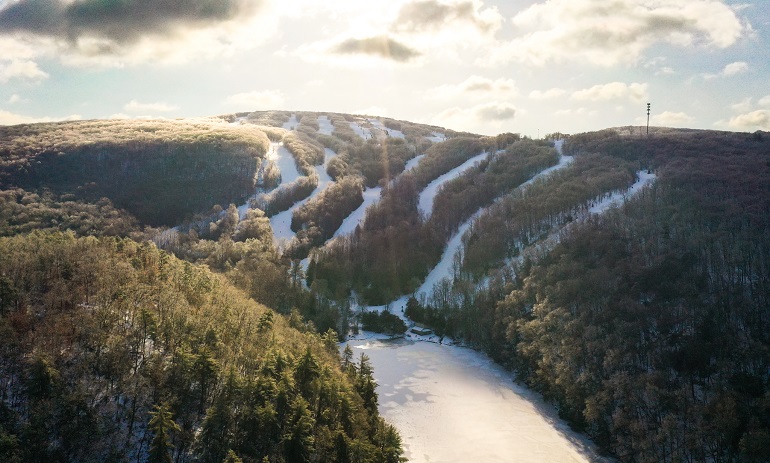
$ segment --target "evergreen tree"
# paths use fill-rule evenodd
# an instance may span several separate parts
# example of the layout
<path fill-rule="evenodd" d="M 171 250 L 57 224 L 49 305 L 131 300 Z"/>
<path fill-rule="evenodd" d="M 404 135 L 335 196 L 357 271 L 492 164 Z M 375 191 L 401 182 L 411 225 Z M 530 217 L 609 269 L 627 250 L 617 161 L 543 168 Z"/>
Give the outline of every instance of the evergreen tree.
<path fill-rule="evenodd" d="M 154 436 L 151 445 L 148 457 L 148 463 L 172 463 L 172 457 L 170 453 L 173 447 L 170 441 L 168 433 L 171 431 L 180 432 L 181 428 L 172 418 L 172 414 L 169 409 L 169 405 L 164 403 L 159 406 L 156 404 L 154 412 L 150 412 L 151 418 L 149 424 L 149 428 L 152 432 Z"/>

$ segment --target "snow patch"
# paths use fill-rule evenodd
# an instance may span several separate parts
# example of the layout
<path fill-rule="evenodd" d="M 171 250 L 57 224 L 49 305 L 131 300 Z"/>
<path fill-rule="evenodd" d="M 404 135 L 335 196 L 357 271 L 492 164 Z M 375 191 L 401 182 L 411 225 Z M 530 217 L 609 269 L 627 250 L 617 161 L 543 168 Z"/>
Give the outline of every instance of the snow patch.
<path fill-rule="evenodd" d="M 389 128 L 384 125 L 381 120 L 377 119 L 369 118 L 368 120 L 372 125 L 374 129 L 381 131 L 384 136 L 396 138 L 405 139 L 405 135 L 401 131 Z"/>
<path fill-rule="evenodd" d="M 346 234 L 352 233 L 358 225 L 362 223 L 365 217 L 366 209 L 371 205 L 377 202 L 380 198 L 382 187 L 366 188 L 363 193 L 364 200 L 362 204 L 346 218 L 338 229 L 334 234 L 332 239 L 333 239 Z"/>
<path fill-rule="evenodd" d="M 331 135 L 334 130 L 333 125 L 328 116 L 324 115 L 325 116 L 318 116 L 317 120 L 319 127 L 319 133 L 325 135 Z"/>
<path fill-rule="evenodd" d="M 441 185 L 457 177 L 480 161 L 484 159 L 488 156 L 488 152 L 484 152 L 471 158 L 459 166 L 445 173 L 428 184 L 424 190 L 420 192 L 418 206 L 419 211 L 428 219 L 432 212 L 434 199 Z"/>
<path fill-rule="evenodd" d="M 351 129 L 360 137 L 365 140 L 372 138 L 371 130 L 361 125 L 360 122 L 349 122 Z"/>
<path fill-rule="evenodd" d="M 434 143 L 438 143 L 446 141 L 447 138 L 445 134 L 437 132 L 433 132 L 431 136 L 425 138 Z"/>
<path fill-rule="evenodd" d="M 295 130 L 295 129 L 298 124 L 298 122 L 296 114 L 291 114 L 290 118 L 289 119 L 286 123 L 284 123 L 282 127 L 287 130 Z"/>

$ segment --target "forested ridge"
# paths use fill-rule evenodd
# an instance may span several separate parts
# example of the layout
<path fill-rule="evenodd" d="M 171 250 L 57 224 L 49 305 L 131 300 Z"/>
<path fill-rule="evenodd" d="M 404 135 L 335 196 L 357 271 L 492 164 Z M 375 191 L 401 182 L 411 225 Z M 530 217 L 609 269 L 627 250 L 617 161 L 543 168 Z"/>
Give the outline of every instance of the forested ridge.
<path fill-rule="evenodd" d="M 565 181 L 571 170 L 561 172 L 520 196 L 513 195 L 482 216 L 466 240 L 465 265 L 469 270 L 435 291 L 427 301 L 410 300 L 410 310 L 447 334 L 484 349 L 497 361 L 514 369 L 519 378 L 557 405 L 560 415 L 620 460 L 632 462 L 727 461 L 770 461 L 770 193 L 770 140 L 765 133 L 741 134 L 700 131 L 655 131 L 645 138 L 622 136 L 615 130 L 571 136 L 565 150 L 576 156 L 575 165 L 603 156 L 657 172 L 659 180 L 620 207 L 571 225 L 551 250 L 501 268 L 495 256 L 507 251 L 509 257 L 580 212 L 580 200 L 570 207 L 565 194 L 552 198 L 544 188 L 548 183 Z M 488 272 L 480 285 L 475 282 L 481 270 Z"/>
<path fill-rule="evenodd" d="M 76 238 L 71 234 L 34 233 L 0 240 L 0 265 L 3 270 L 0 288 L 0 399 L 0 453 L 6 462 L 55 461 L 200 461 L 209 462 L 236 461 L 275 462 L 338 461 L 398 462 L 401 453 L 399 435 L 378 416 L 374 379 L 366 358 L 339 360 L 336 334 L 316 335 L 297 314 L 287 319 L 248 299 L 245 294 L 208 270 L 177 259 L 150 244 L 117 238 Z"/>
<path fill-rule="evenodd" d="M 190 122 L 184 121 L 84 121 L 0 127 L 0 189 L 19 188 L 39 194 L 44 190 L 79 201 L 92 203 L 105 196 L 118 208 L 126 210 L 144 224 L 172 226 L 198 213 L 205 212 L 215 204 L 228 203 L 248 196 L 253 189 L 257 166 L 266 153 L 269 141 L 265 133 L 255 127 L 235 126 L 213 121 Z"/>

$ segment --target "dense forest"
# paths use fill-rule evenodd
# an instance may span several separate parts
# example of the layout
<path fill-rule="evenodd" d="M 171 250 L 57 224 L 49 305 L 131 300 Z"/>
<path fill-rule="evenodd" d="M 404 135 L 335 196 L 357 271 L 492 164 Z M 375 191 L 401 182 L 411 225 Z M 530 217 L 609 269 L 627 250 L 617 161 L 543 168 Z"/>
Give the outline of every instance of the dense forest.
<path fill-rule="evenodd" d="M 518 377 L 557 405 L 560 415 L 621 461 L 640 462 L 713 461 L 769 461 L 770 455 L 770 240 L 770 139 L 765 133 L 737 134 L 695 131 L 656 131 L 648 138 L 621 136 L 616 130 L 572 136 L 565 149 L 576 156 L 575 167 L 610 157 L 595 165 L 620 167 L 616 175 L 606 170 L 607 183 L 627 182 L 628 165 L 656 170 L 659 180 L 620 208 L 570 224 L 549 251 L 502 263 L 496 255 L 516 256 L 517 250 L 581 214 L 580 203 L 593 192 L 570 185 L 569 169 L 518 195 L 512 195 L 480 217 L 466 240 L 465 269 L 454 281 L 439 286 L 427 300 L 410 299 L 408 312 L 449 334 L 481 348 L 518 373 Z M 601 178 L 601 174 L 585 176 L 586 183 Z"/>
<path fill-rule="evenodd" d="M 85 121 L 0 127 L 0 189 L 19 188 L 39 194 L 45 190 L 56 196 L 64 196 L 79 201 L 93 203 L 105 196 L 118 208 L 126 210 L 144 224 L 172 226 L 217 204 L 225 204 L 247 196 L 253 190 L 257 166 L 266 153 L 269 141 L 266 134 L 254 126 L 237 126 L 214 121 L 189 122 L 171 121 Z"/>

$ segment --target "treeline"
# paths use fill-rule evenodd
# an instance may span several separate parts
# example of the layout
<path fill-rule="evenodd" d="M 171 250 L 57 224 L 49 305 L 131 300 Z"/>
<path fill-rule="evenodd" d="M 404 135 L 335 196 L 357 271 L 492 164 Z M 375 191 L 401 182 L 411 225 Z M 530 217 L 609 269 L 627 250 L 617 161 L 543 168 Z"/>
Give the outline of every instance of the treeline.
<path fill-rule="evenodd" d="M 581 145 L 618 154 L 628 163 L 655 168 L 659 180 L 619 208 L 571 226 L 551 251 L 511 269 L 499 272 L 479 287 L 462 280 L 440 284 L 426 308 L 415 300 L 411 304 L 427 317 L 437 317 L 442 331 L 485 350 L 499 362 L 517 370 L 517 376 L 557 405 L 560 415 L 621 461 L 638 462 L 712 461 L 717 462 L 757 462 L 770 460 L 770 241 L 770 140 L 764 136 L 704 132 L 658 133 L 648 138 L 621 137 L 611 132 L 573 136 L 569 143 L 575 154 Z M 554 214 L 561 208 L 556 200 Z"/>
<path fill-rule="evenodd" d="M 93 203 L 106 196 L 116 207 L 126 210 L 145 225 L 174 225 L 218 203 L 227 203 L 245 198 L 253 191 L 257 166 L 265 155 L 269 142 L 264 132 L 252 127 L 228 125 L 220 123 L 192 123 L 177 121 L 88 121 L 4 127 L 0 131 L 0 189 L 20 188 L 41 194 L 44 187 L 56 195 L 73 195 L 75 200 Z"/>
<path fill-rule="evenodd" d="M 383 304 L 402 294 L 407 294 L 416 290 L 429 271 L 438 261 L 445 246 L 453 231 L 477 210 L 491 203 L 494 198 L 513 188 L 542 169 L 556 162 L 556 152 L 551 148 L 542 147 L 527 141 L 514 142 L 506 154 L 500 153 L 465 174 L 478 182 L 488 182 L 488 186 L 478 185 L 485 192 L 460 199 L 454 195 L 456 190 L 450 186 L 445 194 L 447 198 L 455 197 L 463 207 L 459 208 L 450 201 L 439 201 L 431 218 L 425 222 L 418 211 L 417 204 L 421 183 L 427 184 L 428 172 L 437 177 L 439 160 L 425 156 L 415 171 L 428 159 L 429 167 L 414 174 L 406 173 L 387 186 L 379 202 L 368 209 L 364 226 L 350 236 L 339 238 L 314 254 L 314 259 L 308 271 L 309 281 L 322 278 L 334 293 L 341 284 L 345 291 L 353 290 L 362 295 L 367 302 L 374 305 Z M 495 146 L 495 139 L 482 142 L 454 139 L 447 143 L 461 152 L 454 160 L 441 165 L 449 170 L 458 159 L 473 158 L 472 147 Z M 446 207 L 459 209 L 451 212 L 439 210 Z M 456 182 L 471 183 L 460 177 Z M 506 175 L 512 180 L 502 180 Z"/>
<path fill-rule="evenodd" d="M 176 461 L 181 462 L 264 461 L 287 462 L 334 461 L 401 462 L 400 438 L 378 415 L 376 387 L 367 358 L 339 360 L 335 334 L 312 335 L 298 316 L 285 319 L 247 299 L 244 294 L 204 268 L 178 260 L 152 246 L 123 239 L 76 238 L 68 234 L 36 234 L 0 239 L 0 265 L 3 269 L 0 314 L 0 387 L 0 442 L 3 461 Z"/>
<path fill-rule="evenodd" d="M 0 236 L 11 236 L 30 232 L 34 230 L 64 231 L 71 230 L 81 236 L 89 235 L 100 236 L 129 236 L 141 230 L 135 218 L 123 210 L 115 208 L 109 199 L 103 198 L 93 204 L 75 200 L 73 195 L 58 197 L 49 192 L 45 192 L 41 195 L 20 189 L 0 190 Z"/>

